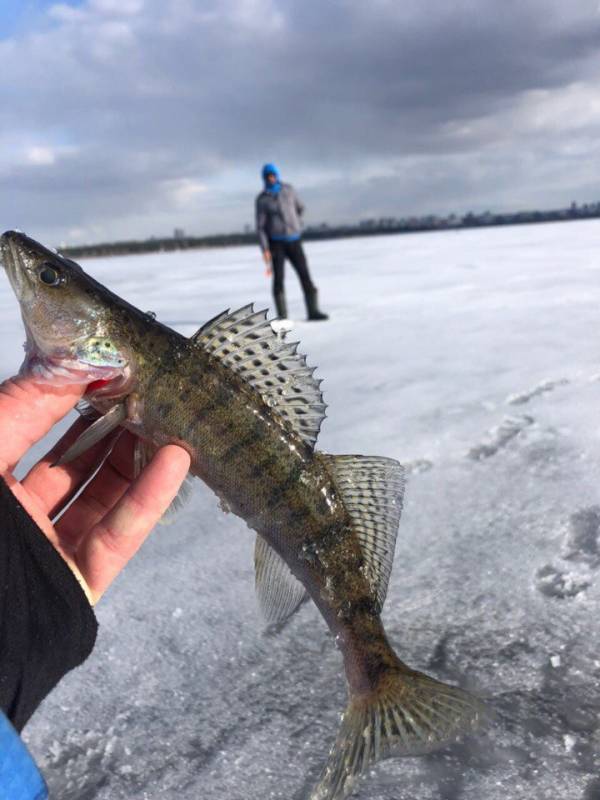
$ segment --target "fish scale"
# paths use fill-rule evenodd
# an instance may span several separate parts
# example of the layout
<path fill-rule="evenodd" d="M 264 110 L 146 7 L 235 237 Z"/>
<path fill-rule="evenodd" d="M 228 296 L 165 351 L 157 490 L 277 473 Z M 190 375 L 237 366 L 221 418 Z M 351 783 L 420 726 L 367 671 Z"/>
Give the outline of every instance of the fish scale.
<path fill-rule="evenodd" d="M 225 498 L 230 509 L 243 518 L 260 534 L 277 542 L 277 550 L 298 551 L 313 539 L 322 539 L 325 527 L 347 521 L 340 509 L 334 516 L 325 495 L 335 496 L 335 488 L 323 465 L 311 462 L 309 450 L 291 431 L 283 431 L 257 393 L 234 376 L 213 356 L 209 356 L 197 345 L 192 345 L 183 338 L 173 344 L 181 355 L 177 369 L 161 369 L 160 363 L 153 364 L 157 347 L 146 357 L 137 392 L 143 397 L 140 423 L 125 425 L 157 446 L 165 442 L 182 441 L 190 452 L 192 473 L 206 482 L 220 497 Z M 147 338 L 150 331 L 145 327 L 138 335 Z M 182 403 L 178 395 L 185 393 L 187 401 Z M 98 410 L 104 411 L 106 404 L 101 403 Z"/>

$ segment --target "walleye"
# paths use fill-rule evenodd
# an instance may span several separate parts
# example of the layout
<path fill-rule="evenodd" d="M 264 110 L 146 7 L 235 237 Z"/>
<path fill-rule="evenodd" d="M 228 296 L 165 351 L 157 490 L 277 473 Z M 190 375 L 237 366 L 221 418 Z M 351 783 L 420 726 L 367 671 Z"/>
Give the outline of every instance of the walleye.
<path fill-rule="evenodd" d="M 0 238 L 0 253 L 10 281 L 20 303 L 27 336 L 24 369 L 41 381 L 86 384 L 85 399 L 100 416 L 62 458 L 68 461 L 121 426 L 137 434 L 145 453 L 166 443 L 178 443 L 192 455 L 191 473 L 205 481 L 230 509 L 257 532 L 255 556 L 257 594 L 268 623 L 279 623 L 288 618 L 308 595 L 318 607 L 343 654 L 350 699 L 337 738 L 319 782 L 309 800 L 340 800 L 348 795 L 358 775 L 381 757 L 424 754 L 477 727 L 484 710 L 481 702 L 464 691 L 426 676 L 402 663 L 388 642 L 380 617 L 390 575 L 404 487 L 403 468 L 393 459 L 352 455 L 330 455 L 314 450 L 325 410 L 319 382 L 296 347 L 275 335 L 264 311 L 254 311 L 252 305 L 214 317 L 188 339 L 119 298 L 86 274 L 78 264 L 49 250 L 19 232 L 10 231 Z"/>

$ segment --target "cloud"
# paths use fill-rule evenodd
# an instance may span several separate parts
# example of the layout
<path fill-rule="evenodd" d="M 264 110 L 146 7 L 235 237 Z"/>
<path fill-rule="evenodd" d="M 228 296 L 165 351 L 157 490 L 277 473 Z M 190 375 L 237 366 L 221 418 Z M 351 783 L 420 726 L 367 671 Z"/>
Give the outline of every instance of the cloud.
<path fill-rule="evenodd" d="M 168 233 L 176 226 L 195 232 L 238 229 L 251 220 L 259 166 L 274 159 L 306 196 L 311 221 L 487 207 L 545 206 L 600 197 L 600 185 L 590 178 L 589 157 L 596 154 L 600 120 L 596 84 L 600 58 L 600 17 L 596 0 L 567 4 L 554 0 L 447 2 L 321 0 L 208 0 L 200 4 L 191 0 L 90 0 L 76 7 L 57 2 L 30 30 L 0 41 L 0 141 L 25 142 L 20 155 L 0 155 L 0 215 L 8 223 L 59 240 L 76 230 L 78 238 L 116 238 Z"/>
<path fill-rule="evenodd" d="M 196 198 L 207 191 L 207 187 L 196 180 L 189 178 L 181 178 L 179 179 L 166 181 L 165 190 L 172 199 L 175 205 L 181 208 L 186 208 L 195 202 Z"/>
<path fill-rule="evenodd" d="M 26 162 L 32 165 L 53 165 L 56 160 L 56 154 L 53 148 L 41 146 L 35 146 L 27 148 L 25 155 Z"/>

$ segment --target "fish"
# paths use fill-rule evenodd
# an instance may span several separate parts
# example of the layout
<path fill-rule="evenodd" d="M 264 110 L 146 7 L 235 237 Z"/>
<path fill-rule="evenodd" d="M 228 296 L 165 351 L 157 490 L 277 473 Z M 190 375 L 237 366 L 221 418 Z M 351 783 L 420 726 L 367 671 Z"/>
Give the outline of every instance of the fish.
<path fill-rule="evenodd" d="M 297 346 L 273 331 L 265 310 L 256 311 L 252 304 L 216 315 L 188 338 L 123 300 L 83 271 L 80 265 L 15 230 L 0 237 L 0 257 L 21 308 L 26 337 L 23 371 L 39 382 L 85 384 L 84 398 L 96 419 L 62 457 L 63 464 L 121 428 L 133 432 L 140 447 L 139 468 L 156 448 L 172 442 L 188 450 L 191 458 L 190 474 L 208 484 L 227 509 L 244 520 L 255 533 L 255 582 L 259 604 L 269 625 L 282 626 L 309 597 L 318 608 L 342 653 L 349 698 L 334 745 L 309 800 L 342 800 L 352 791 L 358 778 L 380 758 L 426 754 L 478 729 L 487 716 L 485 702 L 470 693 L 415 670 L 399 659 L 380 620 L 391 572 L 406 478 L 400 462 L 386 457 L 323 453 L 315 446 L 326 409 L 320 382 Z"/>

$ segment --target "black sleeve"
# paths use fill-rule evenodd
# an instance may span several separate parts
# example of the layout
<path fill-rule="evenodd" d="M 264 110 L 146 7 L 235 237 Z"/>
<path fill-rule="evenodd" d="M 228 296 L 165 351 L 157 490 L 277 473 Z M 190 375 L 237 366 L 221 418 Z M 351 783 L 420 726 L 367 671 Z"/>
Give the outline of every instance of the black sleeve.
<path fill-rule="evenodd" d="M 93 649 L 97 631 L 95 615 L 82 589 L 68 566 L 14 496 L 0 477 L 0 707 L 19 732 L 43 699 L 69 670 L 81 664 Z"/>

